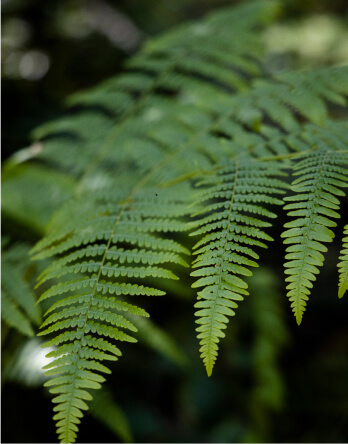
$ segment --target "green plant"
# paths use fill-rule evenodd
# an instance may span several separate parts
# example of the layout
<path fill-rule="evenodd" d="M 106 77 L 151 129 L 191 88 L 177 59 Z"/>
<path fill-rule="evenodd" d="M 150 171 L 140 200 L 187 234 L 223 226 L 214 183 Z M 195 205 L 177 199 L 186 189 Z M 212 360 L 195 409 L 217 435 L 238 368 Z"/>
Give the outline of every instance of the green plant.
<path fill-rule="evenodd" d="M 272 239 L 270 231 L 283 208 L 294 219 L 285 223 L 286 267 L 288 296 L 297 321 L 301 322 L 315 277 L 324 261 L 325 243 L 332 241 L 344 188 L 348 186 L 348 128 L 345 96 L 348 92 L 348 67 L 340 67 L 301 72 L 271 73 L 262 64 L 264 55 L 258 29 L 273 19 L 278 9 L 277 3 L 260 1 L 215 13 L 199 23 L 182 26 L 146 44 L 142 51 L 127 64 L 128 72 L 90 91 L 78 93 L 67 101 L 72 113 L 63 118 L 44 125 L 34 132 L 35 143 L 26 153 L 45 166 L 36 180 L 48 181 L 54 173 L 62 204 L 50 219 L 43 237 L 32 250 L 34 259 L 55 259 L 40 275 L 38 285 L 44 288 L 38 301 L 46 305 L 45 319 L 39 335 L 54 334 L 45 345 L 56 347 L 47 356 L 55 359 L 45 366 L 47 376 L 53 376 L 45 384 L 55 396 L 53 400 L 59 440 L 74 443 L 83 411 L 92 397 L 88 389 L 99 389 L 110 371 L 103 361 L 116 361 L 122 354 L 115 341 L 136 342 L 137 316 L 148 317 L 148 312 L 133 300 L 137 296 L 163 296 L 165 288 L 176 288 L 165 283 L 185 273 L 179 267 L 189 267 L 189 254 L 193 252 L 192 288 L 199 288 L 195 305 L 201 356 L 210 376 L 218 354 L 218 345 L 237 306 L 249 293 L 247 279 L 259 262 L 259 248 L 265 248 Z M 35 196 L 17 181 L 17 190 L 42 207 L 48 217 L 46 188 L 38 187 Z M 340 259 L 340 298 L 347 287 L 346 237 Z M 196 237 L 194 248 L 189 235 Z"/>
<path fill-rule="evenodd" d="M 29 251 L 30 249 L 26 244 L 17 244 L 3 252 L 1 269 L 2 273 L 1 292 L 1 315 L 3 320 L 9 325 L 16 328 L 23 334 L 27 336 L 34 336 L 34 331 L 31 324 L 40 325 L 42 321 L 40 307 L 36 305 L 36 298 L 31 286 L 30 277 L 33 274 L 30 269 Z M 9 239 L 4 238 L 2 248 L 5 247 Z"/>

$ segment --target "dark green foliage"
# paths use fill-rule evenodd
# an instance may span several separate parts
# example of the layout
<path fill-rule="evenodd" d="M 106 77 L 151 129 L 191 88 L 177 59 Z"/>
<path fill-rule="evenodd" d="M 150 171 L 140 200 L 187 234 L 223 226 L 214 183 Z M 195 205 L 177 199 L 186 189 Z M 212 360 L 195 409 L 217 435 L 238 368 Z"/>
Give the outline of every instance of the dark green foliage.
<path fill-rule="evenodd" d="M 122 411 L 114 401 L 111 393 L 107 386 L 104 386 L 102 390 L 95 392 L 94 396 L 89 409 L 90 414 L 98 419 L 114 432 L 118 436 L 122 439 L 122 442 L 134 442 L 129 425 Z"/>
<path fill-rule="evenodd" d="M 254 374 L 254 386 L 248 404 L 252 421 L 252 426 L 244 438 L 244 442 L 270 442 L 270 427 L 272 414 L 282 409 L 286 396 L 286 390 L 278 363 L 278 359 L 289 339 L 285 321 L 285 301 L 280 296 L 277 289 L 278 280 L 272 270 L 263 267 L 256 270 L 254 275 L 250 282 L 250 289 L 252 296 L 249 301 L 250 305 L 250 312 L 254 327 L 254 341 L 252 351 L 252 367 Z"/>
<path fill-rule="evenodd" d="M 127 64 L 128 72 L 106 82 L 92 91 L 78 93 L 67 101 L 74 112 L 61 119 L 45 124 L 34 132 L 38 159 L 45 167 L 47 176 L 53 173 L 62 179 L 61 206 L 50 219 L 45 235 L 32 250 L 35 259 L 53 258 L 54 262 L 41 273 L 38 284 L 45 287 L 39 299 L 48 306 L 39 335 L 54 334 L 44 346 L 56 346 L 47 356 L 55 359 L 45 366 L 47 376 L 53 376 L 45 384 L 55 396 L 53 400 L 59 440 L 74 443 L 82 416 L 92 398 L 91 389 L 100 389 L 111 366 L 121 355 L 118 342 L 136 342 L 137 331 L 151 343 L 151 338 L 175 360 L 183 361 L 174 346 L 147 324 L 144 296 L 163 296 L 167 280 L 178 280 L 180 266 L 188 267 L 189 255 L 193 254 L 191 277 L 198 278 L 191 287 L 199 288 L 196 305 L 200 350 L 207 373 L 211 375 L 218 353 L 218 344 L 237 305 L 249 294 L 247 279 L 259 262 L 260 247 L 267 248 L 287 193 L 285 211 L 296 219 L 286 223 L 283 236 L 287 245 L 286 270 L 290 301 L 298 323 L 302 318 L 307 300 L 327 248 L 323 243 L 333 240 L 333 231 L 347 182 L 347 121 L 335 118 L 331 111 L 332 104 L 343 109 L 348 91 L 348 67 L 272 75 L 263 69 L 263 50 L 258 30 L 274 17 L 279 5 L 271 1 L 259 1 L 213 14 L 201 22 L 182 26 L 146 44 L 142 51 Z M 341 298 L 346 288 L 347 264 L 345 237 L 339 266 Z M 268 345 L 273 347 L 267 327 L 260 321 L 256 326 Z M 277 319 L 277 309 L 268 308 L 266 318 Z M 199 237 L 191 252 L 189 235 Z M 44 202 L 46 189 L 37 193 L 38 201 Z M 260 364 L 259 385 L 265 383 Z M 272 400 L 257 400 L 273 408 Z M 272 369 L 275 352 L 270 352 Z"/>
<path fill-rule="evenodd" d="M 33 275 L 33 268 L 28 257 L 29 249 L 28 245 L 22 244 L 16 244 L 2 251 L 2 255 L 1 272 L 2 276 L 1 289 L 1 314 L 2 320 L 19 331 L 23 334 L 29 336 L 34 336 L 33 325 L 39 325 L 41 321 L 41 311 L 38 305 L 36 305 L 36 297 L 32 289 Z"/>

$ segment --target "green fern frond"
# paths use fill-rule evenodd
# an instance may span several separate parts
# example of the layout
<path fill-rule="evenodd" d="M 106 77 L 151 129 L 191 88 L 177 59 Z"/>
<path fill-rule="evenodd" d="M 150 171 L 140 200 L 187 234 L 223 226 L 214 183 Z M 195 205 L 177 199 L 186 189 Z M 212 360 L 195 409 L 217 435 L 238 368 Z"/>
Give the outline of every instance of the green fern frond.
<path fill-rule="evenodd" d="M 94 211 L 90 211 L 74 214 L 71 205 L 66 205 L 64 219 L 60 213 L 52 225 L 56 230 L 35 248 L 39 255 L 49 256 L 57 252 L 67 254 L 41 274 L 39 284 L 65 276 L 71 278 L 51 286 L 40 296 L 40 302 L 52 298 L 54 302 L 48 310 L 39 335 L 56 333 L 56 337 L 44 345 L 56 345 L 59 349 L 46 355 L 56 359 L 45 367 L 48 375 L 59 375 L 47 383 L 51 392 L 60 395 L 52 400 L 59 405 L 59 413 L 56 417 L 59 437 L 64 442 L 72 442 L 76 439 L 77 423 L 87 405 L 85 401 L 92 399 L 88 389 L 99 389 L 104 378 L 99 377 L 98 371 L 108 371 L 107 367 L 96 361 L 117 360 L 121 352 L 112 342 L 117 341 L 137 342 L 134 338 L 123 330 L 137 332 L 137 328 L 126 315 L 127 311 L 133 316 L 148 316 L 145 310 L 123 300 L 123 296 L 160 296 L 165 292 L 140 283 L 150 278 L 178 279 L 171 271 L 156 264 L 177 263 L 187 265 L 178 253 L 188 251 L 178 243 L 161 238 L 157 233 L 187 229 L 187 225 L 179 220 L 188 211 L 178 207 L 178 193 L 184 189 L 180 184 L 175 194 L 174 189 L 157 191 L 151 188 L 134 193 L 127 197 L 123 194 L 121 199 L 114 197 L 113 202 L 105 202 L 105 192 L 94 196 Z M 69 217 L 71 222 L 66 225 L 63 221 Z M 94 257 L 86 261 L 85 257 Z M 143 266 L 144 262 L 152 265 Z M 139 253 L 144 253 L 143 259 Z"/>
<path fill-rule="evenodd" d="M 347 153 L 333 152 L 322 148 L 301 157 L 294 165 L 294 175 L 299 177 L 292 182 L 292 191 L 297 194 L 283 198 L 290 203 L 283 208 L 289 210 L 288 215 L 297 218 L 283 226 L 288 229 L 282 233 L 285 244 L 291 244 L 286 248 L 286 253 L 285 273 L 289 275 L 286 279 L 289 299 L 298 324 L 300 325 L 310 292 L 317 274 L 324 261 L 324 254 L 328 249 L 322 243 L 331 242 L 334 237 L 334 233 L 330 228 L 337 225 L 332 219 L 341 217 L 338 212 L 340 203 L 339 198 L 346 195 L 340 188 L 348 186 L 348 177 L 347 170 L 348 158 Z"/>
<path fill-rule="evenodd" d="M 193 267 L 198 269 L 190 274 L 199 278 L 191 287 L 204 287 L 198 294 L 198 301 L 195 305 L 198 327 L 197 329 L 201 355 L 209 377 L 217 357 L 219 339 L 225 336 L 224 331 L 228 322 L 228 316 L 234 316 L 238 301 L 243 300 L 248 293 L 244 276 L 251 276 L 250 267 L 257 267 L 258 256 L 253 251 L 254 246 L 266 247 L 266 243 L 259 241 L 269 241 L 273 239 L 262 230 L 272 225 L 259 216 L 273 218 L 277 216 L 265 208 L 263 204 L 283 204 L 275 195 L 282 194 L 287 185 L 276 177 L 284 175 L 278 164 L 256 162 L 247 159 L 235 159 L 230 165 L 222 167 L 203 178 L 200 185 L 205 186 L 198 195 L 197 203 L 205 206 L 198 211 L 199 217 L 193 224 L 197 228 L 191 235 L 205 235 L 195 246 L 197 258 L 193 261 Z"/>
<path fill-rule="evenodd" d="M 338 263 L 339 273 L 339 287 L 338 294 L 339 298 L 342 298 L 348 289 L 348 225 L 345 225 L 343 233 L 345 236 L 342 241 L 343 243 L 342 249 L 340 253 L 340 257 L 339 258 L 341 262 Z"/>

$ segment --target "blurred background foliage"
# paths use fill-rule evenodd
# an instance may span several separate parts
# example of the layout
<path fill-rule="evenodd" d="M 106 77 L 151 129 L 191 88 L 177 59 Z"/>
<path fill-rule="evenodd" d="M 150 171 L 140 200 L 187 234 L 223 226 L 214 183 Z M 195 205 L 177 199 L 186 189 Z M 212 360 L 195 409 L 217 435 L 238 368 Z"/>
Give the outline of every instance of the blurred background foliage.
<path fill-rule="evenodd" d="M 2 5 L 2 66 L 3 100 L 6 105 L 6 112 L 3 117 L 3 157 L 29 144 L 29 131 L 45 120 L 60 114 L 62 102 L 68 94 L 94 85 L 121 70 L 123 62 L 136 51 L 144 40 L 186 20 L 197 19 L 212 9 L 238 2 L 229 0 L 124 0 L 3 0 Z M 347 0 L 284 0 L 286 22 L 272 27 L 266 33 L 266 41 L 271 52 L 288 51 L 286 60 L 280 60 L 284 64 L 294 62 L 313 65 L 341 62 L 348 59 Z"/>
<path fill-rule="evenodd" d="M 348 357 L 347 298 L 339 302 L 336 292 L 337 274 L 336 265 L 341 242 L 338 238 L 331 248 L 302 325 L 297 327 L 285 297 L 282 265 L 284 253 L 282 248 L 272 250 L 272 255 L 263 255 L 264 263 L 250 282 L 252 296 L 240 305 L 236 318 L 231 321 L 212 377 L 208 379 L 200 359 L 195 332 L 193 301 L 196 295 L 190 290 L 190 278 L 182 272 L 183 284 L 163 298 L 147 304 L 152 319 L 140 328 L 146 333 L 138 345 L 126 344 L 121 348 L 125 356 L 117 363 L 104 388 L 96 395 L 80 431 L 79 442 L 348 442 Z M 16 275 L 15 282 L 28 298 L 36 298 L 33 284 L 44 264 L 30 263 L 25 253 L 41 236 L 54 209 L 70 195 L 73 184 L 61 174 L 51 180 L 46 202 L 27 200 L 20 190 L 24 186 L 28 194 L 35 196 L 35 188 L 47 183 L 44 168 L 20 163 L 31 153 L 18 151 L 30 144 L 30 132 L 41 123 L 62 114 L 65 99 L 69 94 L 91 86 L 121 71 L 123 63 L 139 48 L 144 40 L 186 20 L 197 19 L 209 11 L 234 2 L 219 0 L 49 0 L 3 0 L 2 8 L 3 160 L 15 153 L 16 168 L 4 167 L 2 191 L 3 240 L 2 245 L 2 294 L 14 294 L 6 280 L 9 267 Z M 32 313 L 22 300 L 9 297 L 5 302 L 17 305 L 19 318 L 8 320 L 2 302 L 2 442 L 54 442 L 56 438 L 49 395 L 42 385 L 44 380 L 40 369 L 47 350 L 39 348 L 41 341 L 33 336 L 41 315 L 39 308 Z M 281 20 L 260 35 L 268 48 L 267 67 L 271 71 L 348 63 L 348 5 L 346 0 L 284 0 L 284 12 Z M 22 325 L 21 333 L 11 327 L 13 323 Z"/>

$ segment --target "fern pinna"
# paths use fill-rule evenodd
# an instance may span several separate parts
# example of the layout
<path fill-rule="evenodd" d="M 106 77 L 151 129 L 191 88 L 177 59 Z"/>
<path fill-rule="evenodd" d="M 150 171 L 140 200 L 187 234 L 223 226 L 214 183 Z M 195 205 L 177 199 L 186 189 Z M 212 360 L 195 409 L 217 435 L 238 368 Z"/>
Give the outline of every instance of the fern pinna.
<path fill-rule="evenodd" d="M 141 332 L 144 324 L 134 319 L 149 316 L 136 296 L 162 296 L 164 280 L 178 278 L 172 270 L 175 265 L 187 266 L 189 234 L 198 238 L 193 249 L 192 275 L 196 280 L 192 286 L 199 289 L 195 305 L 201 356 L 210 376 L 218 354 L 218 344 L 237 305 L 248 293 L 247 279 L 258 264 L 258 250 L 272 240 L 270 230 L 283 205 L 282 197 L 291 188 L 293 194 L 287 196 L 285 210 L 296 219 L 286 224 L 285 238 L 289 296 L 297 321 L 301 319 L 312 283 L 322 264 L 326 248 L 322 243 L 332 240 L 333 219 L 339 217 L 338 205 L 347 181 L 347 122 L 331 118 L 329 102 L 343 108 L 348 90 L 348 69 L 344 67 L 307 72 L 276 74 L 266 73 L 262 67 L 263 53 L 258 27 L 269 21 L 277 10 L 277 2 L 261 1 L 224 10 L 196 24 L 187 25 L 150 42 L 128 64 L 129 72 L 107 82 L 90 92 L 78 93 L 67 102 L 75 113 L 65 118 L 44 125 L 33 134 L 39 141 L 38 159 L 49 168 L 68 176 L 73 191 L 49 222 L 46 234 L 33 250 L 36 258 L 55 258 L 40 276 L 38 285 L 45 287 L 40 299 L 47 308 L 40 335 L 52 334 L 53 338 L 43 345 L 56 347 L 48 355 L 53 361 L 45 366 L 47 375 L 52 377 L 46 383 L 52 393 L 58 434 L 61 442 L 74 442 L 83 413 L 92 397 L 90 389 L 99 389 L 111 369 L 104 361 L 116 361 L 121 354 L 117 341 L 136 342 L 137 324 Z M 341 297 L 346 289 L 347 263 L 345 237 L 339 265 Z M 290 174 L 296 177 L 290 186 Z"/>

